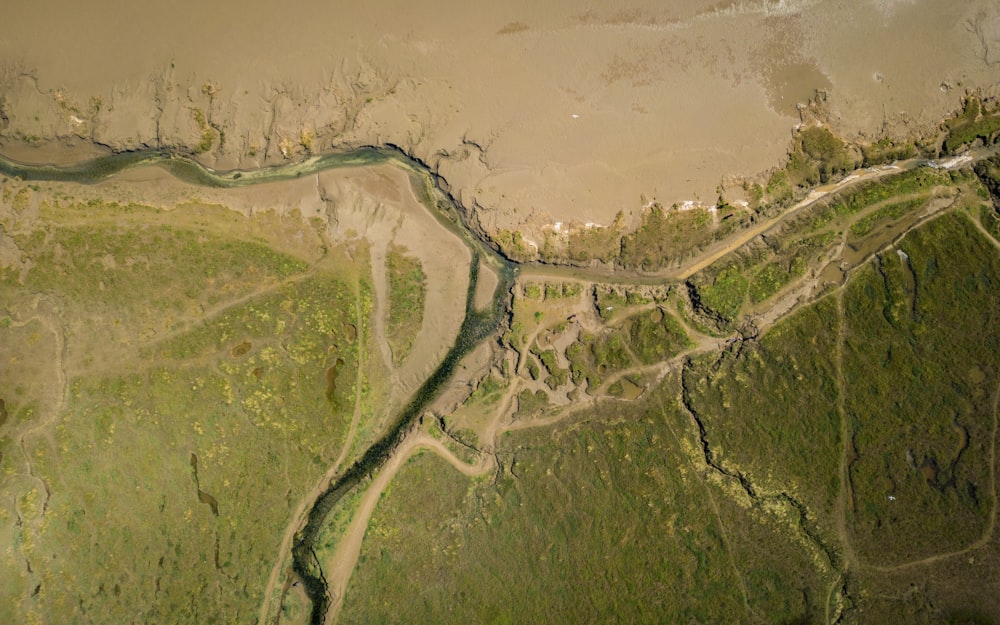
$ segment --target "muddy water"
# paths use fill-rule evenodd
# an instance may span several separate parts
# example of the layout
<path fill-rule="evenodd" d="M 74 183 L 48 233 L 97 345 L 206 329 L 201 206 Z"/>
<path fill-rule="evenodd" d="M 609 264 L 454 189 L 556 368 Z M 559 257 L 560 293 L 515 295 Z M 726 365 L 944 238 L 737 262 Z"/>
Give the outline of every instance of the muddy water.
<path fill-rule="evenodd" d="M 190 458 L 190 464 L 192 468 L 192 472 L 197 492 L 197 497 L 200 503 L 210 506 L 213 516 L 218 517 L 219 513 L 219 507 L 218 500 L 213 496 L 204 491 L 200 488 L 200 484 L 198 472 L 198 459 L 196 453 L 191 453 Z"/>

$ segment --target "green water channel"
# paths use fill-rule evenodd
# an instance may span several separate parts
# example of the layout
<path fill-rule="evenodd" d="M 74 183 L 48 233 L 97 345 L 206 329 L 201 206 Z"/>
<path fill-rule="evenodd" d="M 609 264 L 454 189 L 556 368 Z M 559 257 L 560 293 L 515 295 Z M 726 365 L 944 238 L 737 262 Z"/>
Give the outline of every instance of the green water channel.
<path fill-rule="evenodd" d="M 328 488 L 312 503 L 305 526 L 297 533 L 292 549 L 293 567 L 312 603 L 310 622 L 316 625 L 323 623 L 330 601 L 327 585 L 314 550 L 315 539 L 337 502 L 383 465 L 430 402 L 440 394 L 462 359 L 485 339 L 496 334 L 510 309 L 510 294 L 518 267 L 500 255 L 467 225 L 464 210 L 452 197 L 441 189 L 439 177 L 422 163 L 409 157 L 399 149 L 391 146 L 383 148 L 369 147 L 315 157 L 302 162 L 252 171 L 215 172 L 190 159 L 160 151 L 141 151 L 115 154 L 68 166 L 26 165 L 0 157 L 0 175 L 30 181 L 52 181 L 93 184 L 126 170 L 142 166 L 161 166 L 178 178 L 192 184 L 222 188 L 229 188 L 292 179 L 334 168 L 365 167 L 389 163 L 407 171 L 422 200 L 440 223 L 459 236 L 472 252 L 465 316 L 454 345 L 394 419 L 389 429 L 350 466 L 333 478 Z M 485 263 L 496 271 L 500 279 L 489 309 L 477 310 L 474 304 L 480 266 Z"/>

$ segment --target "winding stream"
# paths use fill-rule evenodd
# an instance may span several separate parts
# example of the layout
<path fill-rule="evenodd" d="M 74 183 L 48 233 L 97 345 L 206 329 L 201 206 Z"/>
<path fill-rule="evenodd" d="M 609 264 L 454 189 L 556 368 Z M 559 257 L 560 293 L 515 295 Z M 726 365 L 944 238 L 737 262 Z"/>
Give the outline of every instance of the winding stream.
<path fill-rule="evenodd" d="M 465 315 L 455 342 L 444 358 L 395 418 L 388 430 L 349 467 L 333 478 L 329 486 L 312 504 L 304 527 L 297 533 L 292 549 L 294 570 L 301 579 L 312 606 L 310 622 L 316 625 L 323 623 L 330 601 L 327 584 L 314 550 L 314 542 L 333 506 L 369 475 L 379 469 L 391 456 L 411 425 L 440 393 L 461 360 L 483 340 L 497 332 L 509 309 L 509 296 L 517 271 L 516 265 L 500 255 L 467 225 L 464 213 L 453 197 L 441 189 L 438 177 L 422 163 L 409 157 L 398 148 L 367 148 L 315 157 L 299 163 L 247 172 L 213 172 L 190 159 L 159 151 L 144 151 L 114 154 L 71 166 L 27 165 L 0 158 L 0 175 L 24 180 L 72 182 L 83 184 L 97 183 L 125 170 L 144 165 L 161 165 L 178 178 L 192 184 L 222 188 L 243 186 L 292 179 L 334 168 L 359 167 L 388 163 L 401 167 L 410 173 L 421 198 L 439 222 L 460 237 L 472 253 Z M 486 262 L 496 270 L 499 280 L 490 308 L 477 312 L 474 302 L 480 264 Z"/>
<path fill-rule="evenodd" d="M 143 165 L 160 165 L 180 179 L 193 184 L 216 187 L 237 187 L 296 178 L 336 167 L 360 167 L 390 163 L 410 173 L 415 189 L 438 221 L 462 239 L 472 253 L 464 319 L 455 342 L 442 361 L 395 417 L 387 431 L 349 467 L 339 473 L 310 506 L 305 524 L 296 535 L 292 549 L 293 567 L 301 580 L 312 605 L 310 622 L 316 625 L 323 623 L 331 601 L 326 580 L 314 549 L 314 542 L 328 515 L 337 503 L 368 476 L 383 466 L 430 402 L 439 394 L 464 356 L 485 339 L 497 332 L 510 308 L 509 295 L 520 266 L 504 258 L 468 223 L 466 211 L 443 188 L 439 177 L 425 165 L 394 146 L 372 147 L 315 157 L 302 162 L 250 172 L 213 172 L 190 159 L 159 151 L 121 153 L 66 167 L 23 165 L 0 157 L 0 175 L 28 180 L 61 181 L 88 184 L 96 183 L 124 170 Z M 663 283 L 667 279 L 683 277 L 682 272 L 710 264 L 799 209 L 809 206 L 822 196 L 811 196 L 780 215 L 743 233 L 734 240 L 727 240 L 682 268 L 656 275 L 642 275 L 635 272 L 613 272 L 616 281 Z M 477 311 L 474 304 L 479 267 L 485 261 L 497 271 L 499 281 L 489 310 Z M 536 263 L 529 271 L 577 277 L 600 275 L 602 271 L 541 267 Z M 900 164 L 896 172 L 928 165 L 948 169 L 951 162 L 929 162 L 915 159 Z M 861 180 L 891 175 L 890 171 L 870 171 L 866 176 L 842 181 L 833 191 L 852 186 Z M 997 147 L 972 151 L 969 161 L 976 161 L 996 153 Z"/>

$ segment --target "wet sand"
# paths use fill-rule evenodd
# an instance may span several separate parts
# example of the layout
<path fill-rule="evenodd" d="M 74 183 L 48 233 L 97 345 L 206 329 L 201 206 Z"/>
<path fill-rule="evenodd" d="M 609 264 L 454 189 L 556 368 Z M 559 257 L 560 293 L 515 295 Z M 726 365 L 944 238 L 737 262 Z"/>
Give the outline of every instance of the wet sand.
<path fill-rule="evenodd" d="M 780 163 L 799 118 L 796 105 L 825 89 L 831 125 L 846 136 L 905 135 L 931 126 L 959 104 L 966 89 L 994 85 L 1000 60 L 1000 16 L 991 0 L 855 0 L 851 2 L 686 0 L 666 6 L 646 0 L 608 8 L 601 4 L 517 2 L 473 7 L 450 0 L 415 5 L 398 1 L 343 6 L 309 0 L 294 7 L 254 0 L 230 6 L 183 1 L 164 6 L 100 0 L 82 5 L 58 2 L 18 3 L 6 8 L 0 31 L 0 153 L 27 161 L 65 161 L 86 157 L 96 150 L 171 147 L 197 152 L 198 160 L 217 168 L 252 168 L 338 147 L 393 143 L 439 170 L 465 205 L 476 207 L 486 230 L 520 227 L 530 232 L 555 221 L 609 223 L 620 209 L 633 217 L 648 200 L 714 202 L 722 176 L 752 176 Z"/>

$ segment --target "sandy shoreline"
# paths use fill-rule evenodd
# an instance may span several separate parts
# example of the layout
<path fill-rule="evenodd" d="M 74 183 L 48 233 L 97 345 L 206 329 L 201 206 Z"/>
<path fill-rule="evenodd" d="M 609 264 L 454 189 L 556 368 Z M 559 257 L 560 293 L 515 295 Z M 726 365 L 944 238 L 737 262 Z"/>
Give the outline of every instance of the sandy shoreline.
<path fill-rule="evenodd" d="M 25 161 L 79 160 L 109 150 L 167 147 L 193 153 L 203 163 L 216 169 L 255 168 L 338 148 L 393 143 L 441 173 L 464 204 L 476 208 L 486 229 L 515 228 L 530 230 L 558 221 L 608 223 L 620 209 L 633 217 L 646 202 L 713 201 L 723 176 L 752 176 L 780 163 L 798 119 L 796 105 L 819 89 L 827 91 L 830 123 L 845 136 L 905 135 L 932 124 L 957 107 L 966 89 L 995 84 L 1000 18 L 988 0 L 959 3 L 858 0 L 845 4 L 788 0 L 780 3 L 686 1 L 667 7 L 646 0 L 615 9 L 564 2 L 471 7 L 443 0 L 418 7 L 400 3 L 348 8 L 310 0 L 290 15 L 271 3 L 252 0 L 238 11 L 186 1 L 162 8 L 104 0 L 82 7 L 12 6 L 0 30 L 0 153 Z"/>

